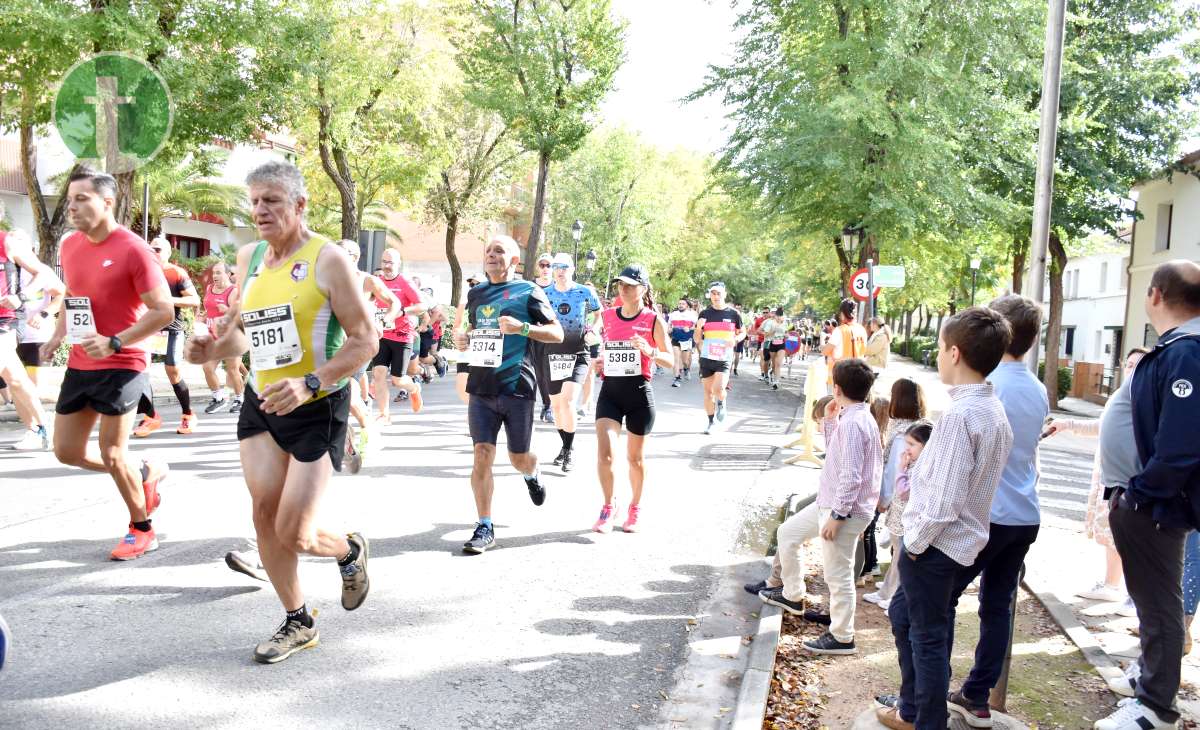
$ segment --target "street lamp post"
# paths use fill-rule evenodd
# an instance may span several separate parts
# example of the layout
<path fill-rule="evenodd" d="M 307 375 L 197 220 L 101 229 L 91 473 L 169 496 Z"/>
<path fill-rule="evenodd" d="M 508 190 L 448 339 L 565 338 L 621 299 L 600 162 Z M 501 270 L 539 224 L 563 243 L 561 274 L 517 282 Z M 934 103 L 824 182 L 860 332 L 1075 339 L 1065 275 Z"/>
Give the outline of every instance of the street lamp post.
<path fill-rule="evenodd" d="M 588 282 L 591 282 L 593 273 L 596 265 L 597 256 L 594 250 L 589 250 L 586 255 L 585 259 Z"/>
<path fill-rule="evenodd" d="M 842 246 L 850 262 L 852 268 L 856 263 L 855 256 L 862 242 L 862 228 L 857 226 L 847 226 L 843 228 L 841 235 Z M 846 282 L 842 281 L 842 297 L 846 297 Z"/>
<path fill-rule="evenodd" d="M 978 272 L 981 266 L 981 259 L 976 257 L 970 260 L 970 265 L 972 276 L 971 307 L 975 306 L 976 293 L 977 277 Z"/>
<path fill-rule="evenodd" d="M 578 260 L 578 250 L 582 235 L 584 225 L 581 220 L 577 219 L 572 226 L 571 232 L 574 243 L 574 250 L 573 261 L 577 266 Z"/>

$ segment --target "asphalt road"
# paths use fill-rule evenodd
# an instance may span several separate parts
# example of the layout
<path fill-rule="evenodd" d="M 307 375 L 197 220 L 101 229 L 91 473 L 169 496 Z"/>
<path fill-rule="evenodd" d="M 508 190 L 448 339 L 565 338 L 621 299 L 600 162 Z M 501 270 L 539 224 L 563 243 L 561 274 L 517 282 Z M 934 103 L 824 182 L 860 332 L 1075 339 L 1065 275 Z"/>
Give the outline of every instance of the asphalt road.
<path fill-rule="evenodd" d="M 427 386 L 425 411 L 414 417 L 406 407 L 358 476 L 337 475 L 325 499 L 323 526 L 363 532 L 371 540 L 371 595 L 360 611 L 346 613 L 339 606 L 340 581 L 332 560 L 304 560 L 300 573 L 321 630 L 321 645 L 272 667 L 253 664 L 250 651 L 276 629 L 283 611 L 270 587 L 227 570 L 221 558 L 252 534 L 248 497 L 241 479 L 232 415 L 203 416 L 194 436 L 175 435 L 178 411 L 165 407 L 169 427 L 133 444 L 133 452 L 166 459 L 172 468 L 155 521 L 162 547 L 136 562 L 112 563 L 106 555 L 124 532 L 127 516 L 109 478 L 58 465 L 51 454 L 0 452 L 0 609 L 16 636 L 10 664 L 0 676 L 0 728 L 160 727 L 496 728 L 726 727 L 760 603 L 734 587 L 743 580 L 761 578 L 763 526 L 804 469 L 781 467 L 778 449 L 799 399 L 744 376 L 735 381 L 727 430 L 705 438 L 698 381 L 673 390 L 668 376 L 655 380 L 660 415 L 647 452 L 649 474 L 639 534 L 589 532 L 600 506 L 591 423 L 580 426 L 576 472 L 564 476 L 549 464 L 560 444 L 552 426 L 539 423 L 534 443 L 550 493 L 545 507 L 532 507 L 520 478 L 507 463 L 499 467 L 494 515 L 499 546 L 481 557 L 460 552 L 476 517 L 468 484 L 471 448 L 464 413 L 448 379 Z M 623 468 L 618 468 L 618 504 L 628 499 Z M 0 442 L 18 437 L 17 425 L 2 424 Z"/>

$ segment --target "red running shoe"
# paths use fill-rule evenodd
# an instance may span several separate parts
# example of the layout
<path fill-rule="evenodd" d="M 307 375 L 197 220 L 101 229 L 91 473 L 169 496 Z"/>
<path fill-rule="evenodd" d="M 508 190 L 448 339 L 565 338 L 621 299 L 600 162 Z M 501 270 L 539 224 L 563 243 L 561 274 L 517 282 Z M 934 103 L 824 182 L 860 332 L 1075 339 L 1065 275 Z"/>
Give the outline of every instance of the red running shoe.
<path fill-rule="evenodd" d="M 169 466 L 163 463 L 144 460 L 141 469 L 142 484 L 144 492 L 147 517 L 157 509 L 161 503 L 161 496 L 158 491 L 158 487 L 162 484 L 169 473 Z"/>
<path fill-rule="evenodd" d="M 128 532 L 111 553 L 111 559 L 120 561 L 136 559 L 142 556 L 147 552 L 155 550 L 159 547 L 154 531 L 143 532 L 134 528 L 131 523 Z"/>

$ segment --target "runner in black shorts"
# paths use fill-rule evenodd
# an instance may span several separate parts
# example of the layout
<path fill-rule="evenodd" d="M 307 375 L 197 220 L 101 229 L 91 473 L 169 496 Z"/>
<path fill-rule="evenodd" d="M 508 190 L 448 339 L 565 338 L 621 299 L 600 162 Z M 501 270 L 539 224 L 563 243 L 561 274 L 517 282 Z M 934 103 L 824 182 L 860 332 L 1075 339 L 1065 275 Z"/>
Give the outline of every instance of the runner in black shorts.
<path fill-rule="evenodd" d="M 521 257 L 519 245 L 509 236 L 495 236 L 485 248 L 485 269 L 488 281 L 469 290 L 466 303 L 469 331 L 457 330 L 454 344 L 470 367 L 466 389 L 469 394 L 468 418 L 475 456 L 471 480 L 479 520 L 470 540 L 463 545 L 466 552 L 482 553 L 495 544 L 492 520 L 493 470 L 498 432 L 505 428 L 510 462 L 523 476 L 532 502 L 540 507 L 547 495 L 539 480 L 537 457 L 529 448 L 533 425 L 533 401 L 535 394 L 534 354 L 528 345 L 531 339 L 546 343 L 560 343 L 564 334 L 546 297 L 545 291 L 534 283 L 516 279 L 516 269 Z"/>
<path fill-rule="evenodd" d="M 626 448 L 632 494 L 622 529 L 627 533 L 638 530 L 640 505 L 645 479 L 644 445 L 656 419 L 652 383 L 654 366 L 667 366 L 673 362 L 667 324 L 655 311 L 647 269 L 638 263 L 624 269 L 618 277 L 619 306 L 603 311 L 601 318 L 603 356 L 596 365 L 604 381 L 596 404 L 596 428 L 598 443 L 598 474 L 604 501 L 593 531 L 610 533 L 618 517 L 618 509 L 614 503 L 613 444 L 619 437 L 623 424 L 627 432 Z"/>
<path fill-rule="evenodd" d="M 726 290 L 723 282 L 713 282 L 707 291 L 712 305 L 700 313 L 696 329 L 697 347 L 700 351 L 700 372 L 705 394 L 704 404 L 708 420 L 704 434 L 710 434 L 715 422 L 723 422 L 726 417 L 726 389 L 729 367 L 735 344 L 744 338 L 743 322 L 739 313 L 725 302 Z"/>
<path fill-rule="evenodd" d="M 349 377 L 370 359 L 379 341 L 360 278 L 346 253 L 335 243 L 306 229 L 302 217 L 308 200 L 300 170 L 286 162 L 270 162 L 253 170 L 247 178 L 248 196 L 262 241 L 248 244 L 238 251 L 238 280 L 242 285 L 241 299 L 230 308 L 230 324 L 217 341 L 208 336 L 195 336 L 187 345 L 187 360 L 196 363 L 241 356 L 248 348 L 252 366 L 237 424 L 241 462 L 253 506 L 252 511 L 262 562 L 286 614 L 275 634 L 257 645 L 252 656 L 259 663 L 275 663 L 319 642 L 318 630 L 306 606 L 297 571 L 299 554 L 336 559 L 341 579 L 341 605 L 346 610 L 356 610 L 367 597 L 369 544 L 361 533 L 340 534 L 317 527 L 319 503 L 344 450 L 350 395 Z"/>
<path fill-rule="evenodd" d="M 185 335 L 182 313 L 184 308 L 199 309 L 200 298 L 186 270 L 169 262 L 172 247 L 168 241 L 160 236 L 152 240 L 149 245 L 162 267 L 170 291 L 174 313 L 172 321 L 164 329 L 166 340 L 164 363 L 166 374 L 181 408 L 181 419 L 177 434 L 193 434 L 196 421 L 190 402 L 190 391 L 179 370 L 183 360 L 182 354 Z M 144 438 L 161 427 L 162 419 L 157 413 L 152 396 L 143 400 L 143 412 L 147 415 L 133 432 L 134 437 Z"/>
<path fill-rule="evenodd" d="M 69 178 L 67 190 L 68 213 L 76 231 L 64 239 L 60 248 L 66 289 L 65 312 L 59 319 L 53 336 L 43 345 L 42 357 L 51 357 L 65 338 L 73 344 L 56 409 L 53 450 L 61 463 L 111 475 L 129 513 L 127 533 L 111 553 L 112 560 L 136 559 L 159 545 L 149 517 L 160 501 L 157 487 L 168 471 L 165 464 L 143 461 L 140 470 L 132 463 L 126 447 L 138 400 L 147 379 L 148 352 L 138 346 L 172 320 L 171 298 L 162 268 L 144 241 L 116 222 L 113 213 L 118 183 L 111 175 L 80 169 Z M 98 449 L 89 447 L 89 436 L 99 421 Z"/>
<path fill-rule="evenodd" d="M 578 388 L 589 374 L 589 361 L 584 338 L 600 308 L 599 301 L 593 291 L 573 281 L 574 263 L 568 254 L 558 253 L 552 261 L 553 282 L 545 290 L 548 299 L 564 332 L 563 343 L 547 344 L 540 348 L 549 382 L 549 390 L 555 423 L 562 443 L 562 448 L 553 463 L 565 472 L 571 471 L 573 464 L 573 449 L 576 427 L 575 399 Z"/>

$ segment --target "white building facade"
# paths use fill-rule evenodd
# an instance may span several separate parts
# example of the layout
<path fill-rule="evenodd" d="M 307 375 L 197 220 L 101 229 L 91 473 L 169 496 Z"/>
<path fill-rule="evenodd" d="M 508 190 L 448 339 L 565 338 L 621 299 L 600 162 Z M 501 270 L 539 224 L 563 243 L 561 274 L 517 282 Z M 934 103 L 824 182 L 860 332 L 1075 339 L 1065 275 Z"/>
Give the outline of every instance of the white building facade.
<path fill-rule="evenodd" d="M 1141 218 L 1135 222 L 1129 271 L 1129 295 L 1124 317 L 1127 336 L 1124 351 L 1136 346 L 1151 347 L 1156 343 L 1158 335 L 1151 326 L 1145 313 L 1144 300 L 1154 269 L 1162 263 L 1175 259 L 1185 259 L 1200 262 L 1200 149 L 1180 158 L 1178 165 L 1187 171 L 1176 171 L 1168 178 L 1165 174 L 1135 186 L 1133 191 Z"/>
<path fill-rule="evenodd" d="M 1129 262 L 1129 245 L 1121 240 L 1111 241 L 1094 254 L 1069 258 L 1063 276 L 1063 292 L 1064 296 L 1059 354 L 1060 360 L 1069 366 L 1079 362 L 1103 364 L 1107 373 L 1119 363 L 1124 347 L 1124 318 L 1127 293 L 1126 269 Z M 1048 286 L 1043 305 L 1048 308 Z"/>

